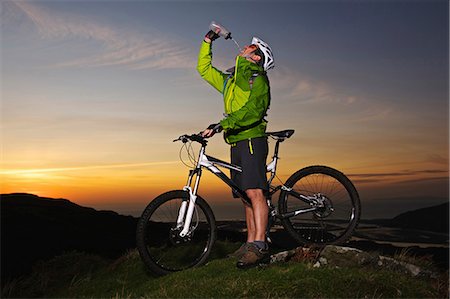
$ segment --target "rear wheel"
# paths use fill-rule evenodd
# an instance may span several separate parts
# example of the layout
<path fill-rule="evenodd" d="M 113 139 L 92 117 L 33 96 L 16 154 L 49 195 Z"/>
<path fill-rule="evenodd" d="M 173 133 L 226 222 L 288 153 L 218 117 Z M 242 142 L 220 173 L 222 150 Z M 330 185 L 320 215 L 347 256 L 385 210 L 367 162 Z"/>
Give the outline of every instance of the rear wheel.
<path fill-rule="evenodd" d="M 348 240 L 357 226 L 360 216 L 360 203 L 359 196 L 352 182 L 342 173 L 329 167 L 323 166 L 312 166 L 300 170 L 295 173 L 286 181 L 285 186 L 287 190 L 282 190 L 278 203 L 281 216 L 288 214 L 292 217 L 282 219 L 282 223 L 286 230 L 294 239 L 303 244 L 315 245 L 340 244 Z M 310 208 L 312 211 L 305 213 L 300 213 L 294 216 L 295 211 L 305 210 Z M 301 196 L 305 196 L 310 200 L 301 200 Z"/>
<path fill-rule="evenodd" d="M 214 216 L 210 207 L 201 197 L 197 197 L 189 233 L 184 237 L 180 237 L 181 227 L 177 227 L 177 220 L 179 210 L 183 201 L 189 202 L 189 193 L 181 190 L 167 192 L 161 195 L 156 198 L 147 206 L 138 222 L 136 235 L 137 241 L 137 247 L 140 255 L 146 266 L 155 274 L 162 275 L 182 270 L 200 265 L 204 263 L 208 257 L 216 237 L 216 225 Z"/>

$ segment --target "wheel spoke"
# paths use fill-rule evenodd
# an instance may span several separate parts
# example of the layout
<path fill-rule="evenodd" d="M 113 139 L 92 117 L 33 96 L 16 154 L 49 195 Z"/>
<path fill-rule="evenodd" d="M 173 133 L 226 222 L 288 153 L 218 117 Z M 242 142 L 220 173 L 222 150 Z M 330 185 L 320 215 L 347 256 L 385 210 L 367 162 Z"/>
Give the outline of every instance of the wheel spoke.
<path fill-rule="evenodd" d="M 292 188 L 299 194 L 313 198 L 313 205 L 308 204 L 297 198 L 290 196 L 289 192 L 281 192 L 279 204 L 280 212 L 284 214 L 295 211 L 309 209 L 312 207 L 316 207 L 315 211 L 304 213 L 288 218 L 282 220 L 283 224 L 291 235 L 301 242 L 306 242 L 322 244 L 331 243 L 337 243 L 347 240 L 354 229 L 359 219 L 359 199 L 356 191 L 350 181 L 341 173 L 327 167 L 321 166 L 317 166 L 304 169 L 291 176 L 286 183 L 287 186 Z"/>
<path fill-rule="evenodd" d="M 214 217 L 211 210 L 204 200 L 198 197 L 191 223 L 189 233 L 184 238 L 179 235 L 184 227 L 177 227 L 177 220 L 180 208 L 182 203 L 185 198 L 183 191 L 173 191 L 164 194 L 157 198 L 147 207 L 138 223 L 137 236 L 137 243 L 140 255 L 147 266 L 153 271 L 158 274 L 164 274 L 189 268 L 200 264 L 204 262 L 208 256 L 215 238 L 216 232 Z"/>

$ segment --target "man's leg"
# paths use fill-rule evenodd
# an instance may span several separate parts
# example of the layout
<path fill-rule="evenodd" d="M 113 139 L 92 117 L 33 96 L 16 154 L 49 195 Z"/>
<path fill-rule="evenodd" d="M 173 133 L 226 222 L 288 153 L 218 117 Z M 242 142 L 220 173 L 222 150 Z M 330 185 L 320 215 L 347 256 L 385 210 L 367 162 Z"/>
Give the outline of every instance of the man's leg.
<path fill-rule="evenodd" d="M 243 269 L 256 266 L 260 263 L 267 263 L 269 258 L 268 246 L 266 242 L 266 232 L 268 221 L 268 208 L 264 194 L 262 189 L 247 189 L 246 192 L 252 204 L 251 207 L 246 206 L 246 219 L 248 231 L 248 242 L 251 242 L 246 251 L 239 259 L 236 265 L 239 268 Z"/>
<path fill-rule="evenodd" d="M 254 217 L 253 209 L 252 207 L 245 204 L 244 206 L 245 208 L 246 223 L 247 229 L 247 242 L 250 243 L 255 241 L 256 233 L 256 227 Z"/>
<path fill-rule="evenodd" d="M 245 206 L 247 230 L 247 247 L 244 255 L 240 257 L 236 265 L 239 268 L 246 268 L 258 265 L 260 263 L 266 263 L 269 257 L 268 246 L 266 242 L 266 232 L 268 221 L 268 208 L 263 190 L 267 189 L 266 166 L 267 150 L 267 141 L 265 137 L 239 141 L 232 150 L 233 155 L 241 163 L 242 171 L 239 175 L 239 182 L 238 186 L 245 191 L 247 196 L 251 202 L 251 206 Z"/>
<path fill-rule="evenodd" d="M 251 237 L 254 239 L 248 242 L 260 241 L 265 242 L 266 240 L 266 231 L 268 223 L 268 206 L 262 189 L 249 189 L 245 191 L 247 195 L 250 199 L 252 204 L 251 208 L 246 206 L 246 216 L 247 228 L 249 232 L 247 237 Z"/>

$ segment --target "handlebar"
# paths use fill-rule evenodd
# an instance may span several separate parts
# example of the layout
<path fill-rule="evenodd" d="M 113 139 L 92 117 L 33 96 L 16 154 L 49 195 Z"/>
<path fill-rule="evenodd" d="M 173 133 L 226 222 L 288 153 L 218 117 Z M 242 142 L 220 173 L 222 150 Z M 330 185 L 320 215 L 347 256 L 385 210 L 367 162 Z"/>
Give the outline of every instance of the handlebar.
<path fill-rule="evenodd" d="M 207 145 L 207 141 L 206 138 L 201 136 L 201 133 L 197 134 L 195 134 L 189 135 L 185 134 L 180 136 L 176 139 L 173 140 L 173 142 L 182 141 L 183 143 L 187 143 L 189 141 L 194 141 L 199 143 L 203 145 L 201 146 L 205 146 Z"/>

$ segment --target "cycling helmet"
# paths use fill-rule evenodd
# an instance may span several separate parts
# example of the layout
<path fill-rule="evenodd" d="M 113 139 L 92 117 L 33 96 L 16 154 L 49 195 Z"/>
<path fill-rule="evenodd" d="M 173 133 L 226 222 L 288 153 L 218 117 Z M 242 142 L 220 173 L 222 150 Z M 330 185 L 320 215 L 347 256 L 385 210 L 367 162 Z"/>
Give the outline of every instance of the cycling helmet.
<path fill-rule="evenodd" d="M 271 49 L 267 43 L 256 37 L 253 37 L 253 38 L 251 43 L 258 46 L 261 51 L 264 55 L 263 60 L 264 58 L 264 61 L 262 65 L 265 71 L 267 71 L 272 68 L 274 67 L 274 63 L 272 50 Z"/>

